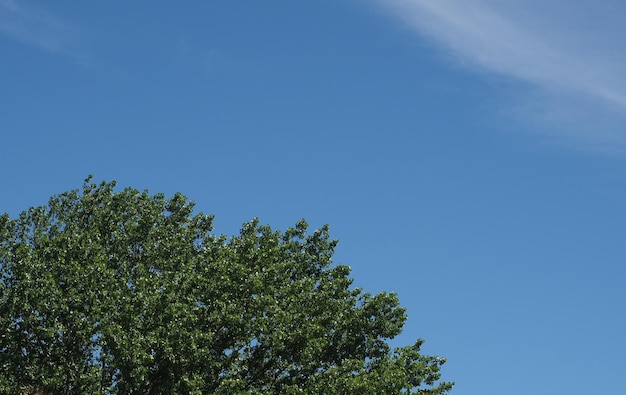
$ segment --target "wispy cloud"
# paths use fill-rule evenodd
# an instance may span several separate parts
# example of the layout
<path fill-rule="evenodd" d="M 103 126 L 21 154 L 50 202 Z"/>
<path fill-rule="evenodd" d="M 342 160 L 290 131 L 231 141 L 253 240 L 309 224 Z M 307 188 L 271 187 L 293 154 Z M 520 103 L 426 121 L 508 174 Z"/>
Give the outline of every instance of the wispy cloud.
<path fill-rule="evenodd" d="M 31 6 L 26 6 L 21 3 L 14 0 L 0 0 L 0 33 L 22 43 L 34 46 L 47 51 L 59 53 L 76 58 L 81 58 L 81 53 L 76 48 L 78 34 L 73 28 L 63 21 L 45 10 Z"/>
<path fill-rule="evenodd" d="M 612 125 L 606 124 L 607 119 L 603 118 L 604 129 L 598 131 L 596 127 L 582 128 L 578 121 L 570 132 L 588 140 L 607 141 L 626 140 L 626 130 L 615 130 L 626 118 L 626 40 L 621 39 L 626 33 L 626 25 L 622 22 L 626 16 L 626 3 L 614 0 L 573 2 L 560 0 L 513 0 L 504 2 L 493 0 L 379 0 L 379 4 L 392 11 L 413 29 L 436 44 L 445 47 L 459 63 L 468 67 L 511 77 L 524 81 L 540 90 L 540 94 L 532 99 L 540 99 L 543 108 L 539 110 L 536 103 L 532 106 L 519 106 L 552 121 L 580 118 L 585 113 L 590 117 L 617 117 Z M 594 118 L 585 120 L 588 125 L 594 124 Z"/>

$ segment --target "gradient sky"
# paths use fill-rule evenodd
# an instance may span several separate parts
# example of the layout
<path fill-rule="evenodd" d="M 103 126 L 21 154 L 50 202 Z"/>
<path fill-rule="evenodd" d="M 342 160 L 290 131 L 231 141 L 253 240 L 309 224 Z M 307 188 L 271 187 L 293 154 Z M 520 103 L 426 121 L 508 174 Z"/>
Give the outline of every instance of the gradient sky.
<path fill-rule="evenodd" d="M 410 315 L 404 332 L 393 344 L 405 345 L 420 337 L 426 339 L 424 352 L 448 357 L 443 376 L 457 383 L 453 395 L 620 394 L 626 369 L 626 269 L 626 40 L 624 1 L 486 0 L 418 0 L 214 1 L 173 3 L 156 1 L 100 2 L 0 0 L 0 167 L 3 171 L 0 209 L 14 216 L 25 208 L 46 203 L 51 195 L 81 186 L 86 175 L 153 192 L 182 193 L 197 202 L 197 210 L 214 214 L 217 233 L 232 234 L 253 217 L 282 230 L 304 216 L 314 228 L 329 222 L 333 236 L 340 240 L 334 262 L 352 266 L 356 285 L 372 292 L 395 291 Z"/>

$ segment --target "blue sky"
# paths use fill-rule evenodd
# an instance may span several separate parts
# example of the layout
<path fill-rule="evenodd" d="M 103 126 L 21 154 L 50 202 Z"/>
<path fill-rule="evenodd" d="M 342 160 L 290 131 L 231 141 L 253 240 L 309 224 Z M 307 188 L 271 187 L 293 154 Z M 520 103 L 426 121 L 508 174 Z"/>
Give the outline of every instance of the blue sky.
<path fill-rule="evenodd" d="M 329 222 L 333 236 L 341 240 L 334 261 L 352 266 L 355 284 L 373 292 L 396 290 L 410 317 L 396 344 L 407 344 L 419 337 L 426 338 L 424 352 L 448 357 L 443 376 L 457 382 L 454 395 L 623 393 L 626 277 L 623 260 L 626 255 L 626 51 L 623 2 L 560 1 L 342 0 L 250 2 L 218 1 L 176 3 L 139 1 L 118 3 L 0 0 L 0 73 L 3 188 L 0 209 L 13 215 L 31 206 L 47 203 L 48 196 L 78 187 L 89 173 L 97 180 L 117 180 L 120 185 L 170 194 L 179 191 L 196 201 L 198 210 L 216 215 L 216 232 L 231 234 L 253 217 L 282 230 L 304 216 L 314 228 Z"/>

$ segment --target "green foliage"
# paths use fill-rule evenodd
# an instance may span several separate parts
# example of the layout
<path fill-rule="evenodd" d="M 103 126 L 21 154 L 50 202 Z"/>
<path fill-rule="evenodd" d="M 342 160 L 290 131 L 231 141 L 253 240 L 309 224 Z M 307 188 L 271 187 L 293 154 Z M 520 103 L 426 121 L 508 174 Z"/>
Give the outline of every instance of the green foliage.
<path fill-rule="evenodd" d="M 212 217 L 193 213 L 193 204 L 179 193 L 168 199 L 162 194 L 152 195 L 129 188 L 116 193 L 114 183 L 93 184 L 89 177 L 82 188 L 52 197 L 47 206 L 32 208 L 12 220 L 7 214 L 0 217 L 0 393 L 109 394 L 409 394 L 446 394 L 452 385 L 438 381 L 444 359 L 420 354 L 421 340 L 411 346 L 391 350 L 387 341 L 400 333 L 406 318 L 395 294 L 370 295 L 352 287 L 348 266 L 332 265 L 331 259 L 337 242 L 329 239 L 328 226 L 309 234 L 304 220 L 282 233 L 256 221 L 244 224 L 239 235 L 229 238 L 212 234 Z"/>

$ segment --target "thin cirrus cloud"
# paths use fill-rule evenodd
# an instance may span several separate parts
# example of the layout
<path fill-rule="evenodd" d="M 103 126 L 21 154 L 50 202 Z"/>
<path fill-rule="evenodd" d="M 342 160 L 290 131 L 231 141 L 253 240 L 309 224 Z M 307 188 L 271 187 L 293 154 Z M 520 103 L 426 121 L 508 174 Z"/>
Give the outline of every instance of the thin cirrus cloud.
<path fill-rule="evenodd" d="M 32 6 L 25 6 L 14 0 L 0 0 L 0 34 L 22 43 L 34 46 L 50 52 L 63 54 L 78 59 L 82 57 L 81 53 L 76 47 L 76 43 L 78 35 L 71 26 L 43 9 Z"/>
<path fill-rule="evenodd" d="M 516 113 L 522 117 L 550 122 L 550 130 L 606 148 L 616 144 L 626 146 L 626 128 L 621 127 L 626 119 L 626 40 L 621 39 L 626 33 L 622 16 L 626 16 L 626 3 L 613 0 L 598 2 L 587 1 L 576 2 L 557 0 L 513 0 L 504 2 L 493 0 L 379 0 L 378 4 L 390 11 L 423 37 L 451 53 L 457 64 L 510 77 L 526 83 L 535 90 L 525 104 L 516 104 Z"/>

